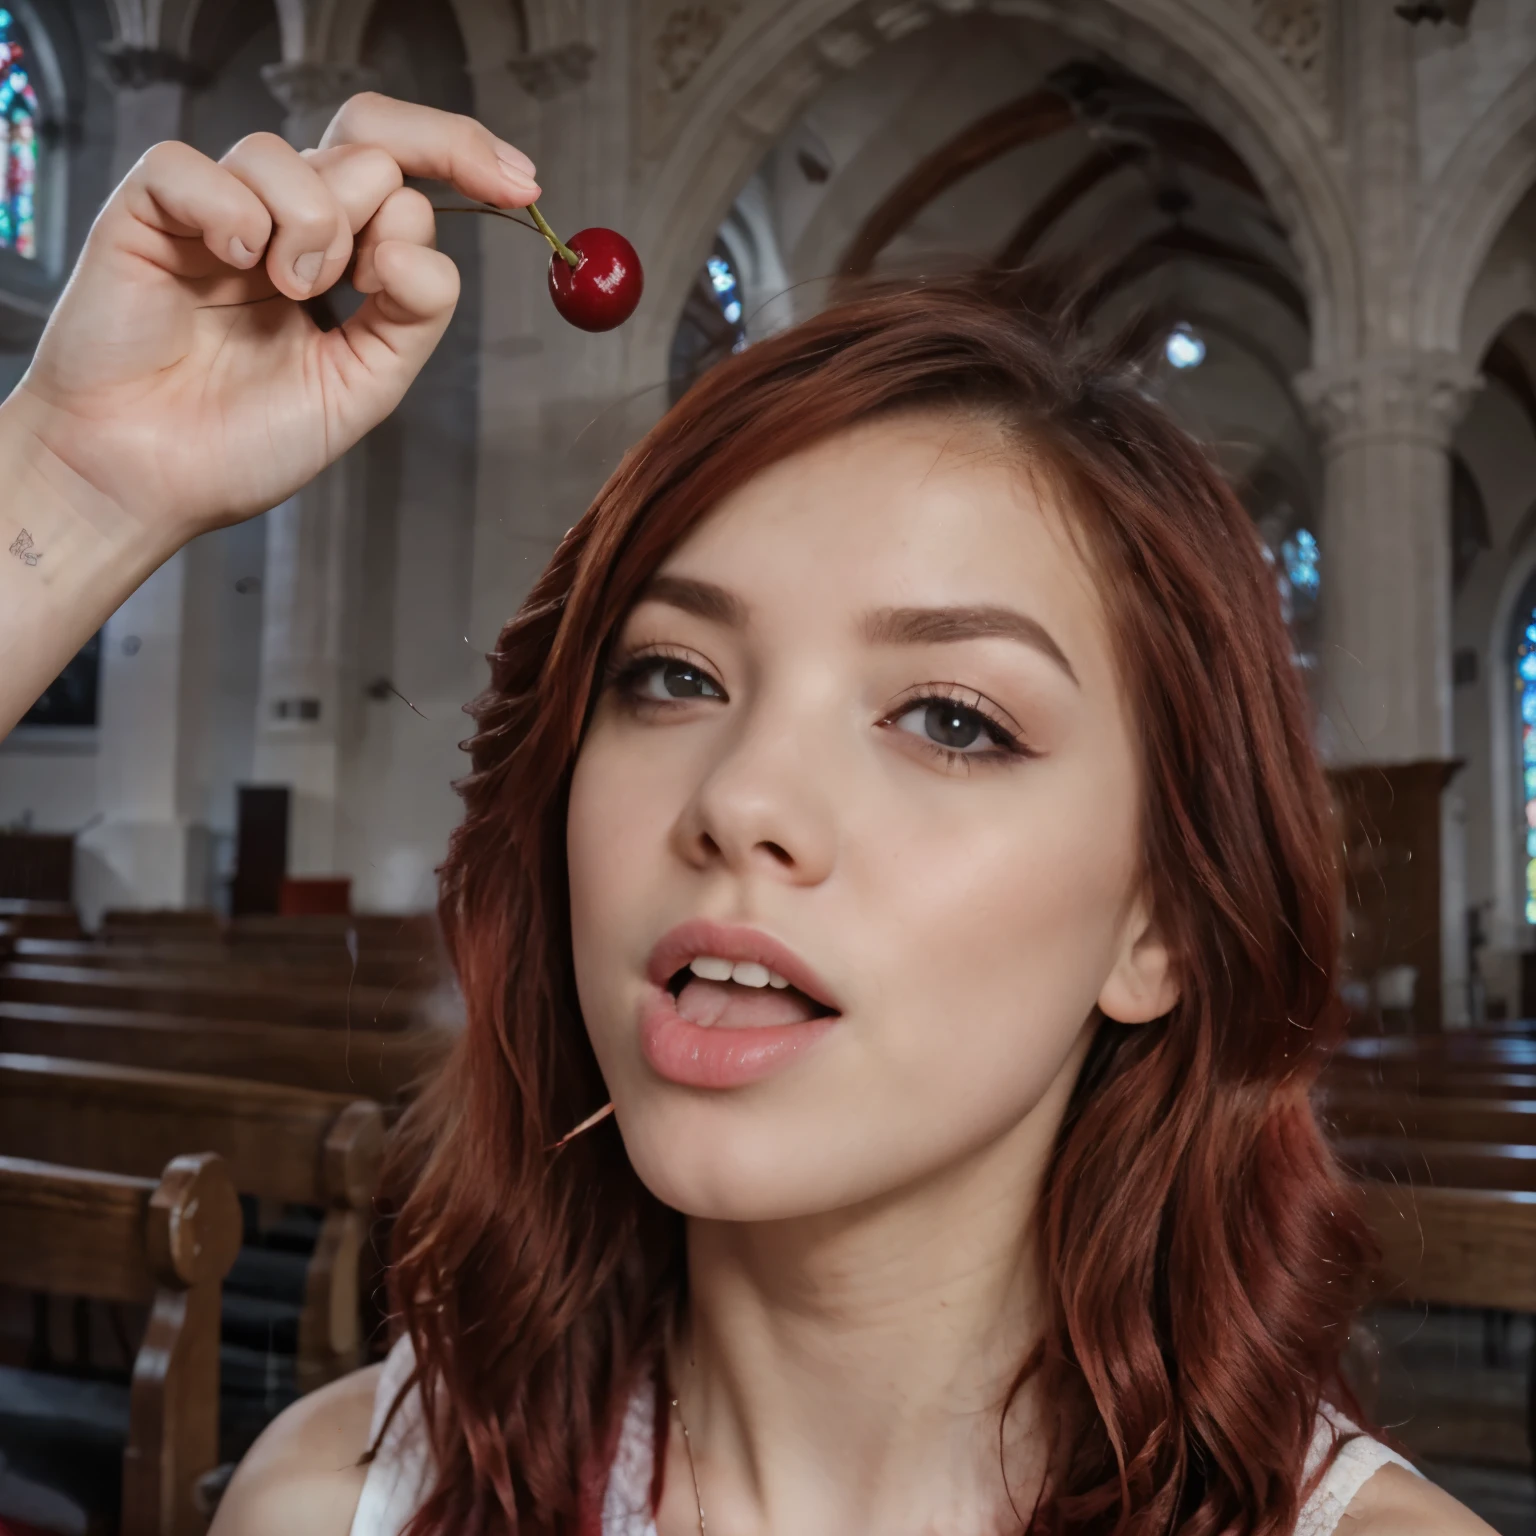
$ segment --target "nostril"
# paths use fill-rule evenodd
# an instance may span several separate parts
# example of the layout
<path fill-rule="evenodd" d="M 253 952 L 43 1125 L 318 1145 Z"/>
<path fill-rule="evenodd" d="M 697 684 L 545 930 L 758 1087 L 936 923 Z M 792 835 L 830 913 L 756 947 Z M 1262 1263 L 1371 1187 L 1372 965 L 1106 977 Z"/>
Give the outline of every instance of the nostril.
<path fill-rule="evenodd" d="M 791 866 L 794 862 L 793 858 L 783 846 L 775 842 L 765 841 L 759 845 L 779 863 L 786 866 Z"/>

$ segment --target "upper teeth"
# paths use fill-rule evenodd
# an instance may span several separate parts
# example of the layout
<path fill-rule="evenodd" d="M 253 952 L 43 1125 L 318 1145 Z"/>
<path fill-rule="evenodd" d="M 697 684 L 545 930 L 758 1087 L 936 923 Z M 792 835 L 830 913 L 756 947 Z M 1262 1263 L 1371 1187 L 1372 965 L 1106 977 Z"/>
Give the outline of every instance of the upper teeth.
<path fill-rule="evenodd" d="M 768 986 L 781 989 L 789 985 L 787 979 L 760 963 L 745 961 L 734 963 L 719 957 L 705 955 L 696 957 L 690 962 L 689 969 L 699 978 L 714 981 L 731 981 L 753 988 Z"/>

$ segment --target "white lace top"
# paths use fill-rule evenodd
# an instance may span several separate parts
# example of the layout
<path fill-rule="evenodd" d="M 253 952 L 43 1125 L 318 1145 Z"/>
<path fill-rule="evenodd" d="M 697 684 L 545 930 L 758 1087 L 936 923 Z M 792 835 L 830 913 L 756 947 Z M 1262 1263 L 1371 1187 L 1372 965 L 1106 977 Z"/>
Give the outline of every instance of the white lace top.
<path fill-rule="evenodd" d="M 419 1400 L 414 1390 L 401 1404 L 369 1469 L 351 1528 L 351 1536 L 398 1536 L 426 1493 L 430 1465 Z M 657 1536 L 649 1501 L 654 1470 L 655 1405 L 651 1391 L 639 1390 L 628 1405 L 606 1487 L 601 1520 L 601 1536 Z M 1300 1513 L 1294 1536 L 1331 1536 L 1352 1499 L 1370 1476 L 1388 1462 L 1415 1471 L 1406 1460 L 1375 1439 L 1361 1435 L 1344 1444 Z M 377 1387 L 369 1443 L 377 1436 L 395 1396 L 412 1371 L 413 1357 L 408 1339 L 402 1338 L 389 1353 Z M 1306 1459 L 1306 1478 L 1310 1478 L 1332 1448 L 1336 1435 L 1354 1433 L 1355 1427 L 1343 1414 L 1324 1408 Z"/>

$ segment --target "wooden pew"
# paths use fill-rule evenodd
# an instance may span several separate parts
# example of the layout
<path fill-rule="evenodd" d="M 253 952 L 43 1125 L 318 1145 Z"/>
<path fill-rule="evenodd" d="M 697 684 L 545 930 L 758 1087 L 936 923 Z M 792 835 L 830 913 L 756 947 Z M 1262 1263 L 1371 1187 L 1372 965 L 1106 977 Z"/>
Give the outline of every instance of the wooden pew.
<path fill-rule="evenodd" d="M 1341 1136 L 1378 1136 L 1435 1141 L 1462 1141 L 1536 1145 L 1536 1100 L 1497 1100 L 1398 1094 L 1369 1089 L 1345 1092 L 1334 1089 L 1327 1092 L 1321 1102 L 1322 1117 Z"/>
<path fill-rule="evenodd" d="M 10 945 L 10 959 L 30 964 L 135 971 L 172 971 L 184 976 L 208 974 L 268 988 L 279 978 L 306 985 L 325 982 L 400 989 L 407 993 L 422 991 L 439 981 L 437 956 L 396 951 L 360 951 L 355 962 L 349 952 L 306 945 L 287 950 L 250 946 L 234 947 L 222 941 L 139 943 L 17 938 Z"/>
<path fill-rule="evenodd" d="M 1368 1179 L 1362 1183 L 1367 1215 L 1383 1252 L 1378 1291 L 1385 1298 L 1467 1307 L 1536 1312 L 1536 1192 L 1402 1186 Z"/>
<path fill-rule="evenodd" d="M 217 1157 L 204 1155 L 173 1158 L 156 1181 L 0 1156 L 0 1283 L 22 1289 L 149 1307 L 149 1322 L 126 1389 L 0 1367 L 0 1444 L 17 1474 L 34 1477 L 66 1456 L 72 1484 L 60 1490 L 80 1499 L 91 1459 L 90 1448 L 121 1432 L 120 1480 L 113 1489 L 112 1465 L 100 1466 L 99 1504 L 88 1512 L 123 1536 L 201 1536 L 208 1522 L 199 1508 L 197 1486 L 218 1461 L 220 1286 L 240 1245 L 240 1210 L 228 1171 Z"/>
<path fill-rule="evenodd" d="M 103 913 L 98 929 L 98 935 L 105 943 L 127 939 L 131 943 L 170 937 L 179 941 L 197 937 L 217 940 L 221 933 L 223 925 L 217 913 L 208 909 L 109 909 Z"/>
<path fill-rule="evenodd" d="M 34 1054 L 266 1082 L 376 1100 L 387 1106 L 399 1103 L 441 1060 L 451 1043 L 449 1032 L 435 1028 L 394 1031 L 335 1030 L 44 1004 L 0 1003 L 0 1052 Z"/>
<path fill-rule="evenodd" d="M 438 943 L 435 914 L 428 913 L 405 914 L 361 914 L 294 917 L 286 916 L 248 915 L 233 919 L 226 930 L 231 944 L 277 944 L 287 947 L 305 944 L 345 948 L 350 933 L 362 947 L 432 951 Z"/>
<path fill-rule="evenodd" d="M 1406 1061 L 1417 1062 L 1426 1067 L 1447 1068 L 1470 1065 L 1512 1070 L 1536 1070 L 1536 1039 L 1461 1033 L 1432 1036 L 1350 1039 L 1341 1044 L 1334 1053 L 1332 1066 L 1348 1063 Z"/>
<path fill-rule="evenodd" d="M 1381 1137 L 1361 1137 L 1336 1141 L 1333 1148 L 1343 1164 L 1357 1176 L 1421 1188 L 1428 1187 L 1526 1191 L 1536 1192 L 1536 1145 L 1441 1141 L 1419 1141 Z"/>
<path fill-rule="evenodd" d="M 1536 1100 L 1536 1072 L 1499 1070 L 1477 1066 L 1440 1068 L 1415 1063 L 1385 1067 L 1374 1065 L 1331 1068 L 1324 1076 L 1325 1091 L 1345 1093 L 1419 1094 L 1435 1098 Z M 18 954 L 27 945 L 44 941 L 19 941 Z"/>
<path fill-rule="evenodd" d="M 297 1325 L 295 1372 L 299 1390 L 308 1391 L 362 1362 L 361 1289 L 372 1200 L 382 1160 L 384 1125 L 380 1107 L 371 1101 L 270 1084 L 19 1054 L 0 1055 L 0 1154 L 142 1175 L 187 1148 L 216 1152 L 225 1159 L 237 1190 L 264 1200 L 324 1207 L 325 1213 L 305 1275 Z"/>
<path fill-rule="evenodd" d="M 243 976 L 212 973 L 182 976 L 172 971 L 150 972 L 32 964 L 14 959 L 0 965 L 0 1001 L 47 1003 L 92 1008 L 110 1008 L 338 1029 L 396 1029 L 409 1027 L 420 1015 L 417 995 L 399 988 L 381 988 L 340 982 L 292 980 L 274 973 L 260 986 Z"/>
<path fill-rule="evenodd" d="M 77 911 L 69 903 L 36 901 L 0 897 L 0 920 L 9 924 L 18 935 L 33 937 L 79 938 L 83 935 Z"/>

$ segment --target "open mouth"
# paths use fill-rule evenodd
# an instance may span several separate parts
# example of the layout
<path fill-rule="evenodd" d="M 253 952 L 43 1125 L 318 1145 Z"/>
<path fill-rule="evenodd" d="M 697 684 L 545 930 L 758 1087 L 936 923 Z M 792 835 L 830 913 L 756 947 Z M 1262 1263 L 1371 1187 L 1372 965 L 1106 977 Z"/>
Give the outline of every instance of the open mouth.
<path fill-rule="evenodd" d="M 717 956 L 698 955 L 671 975 L 666 985 L 680 1016 L 697 1026 L 744 1029 L 781 1027 L 835 1016 L 837 1011 L 797 988 L 768 967 L 754 961 L 730 961 Z"/>

